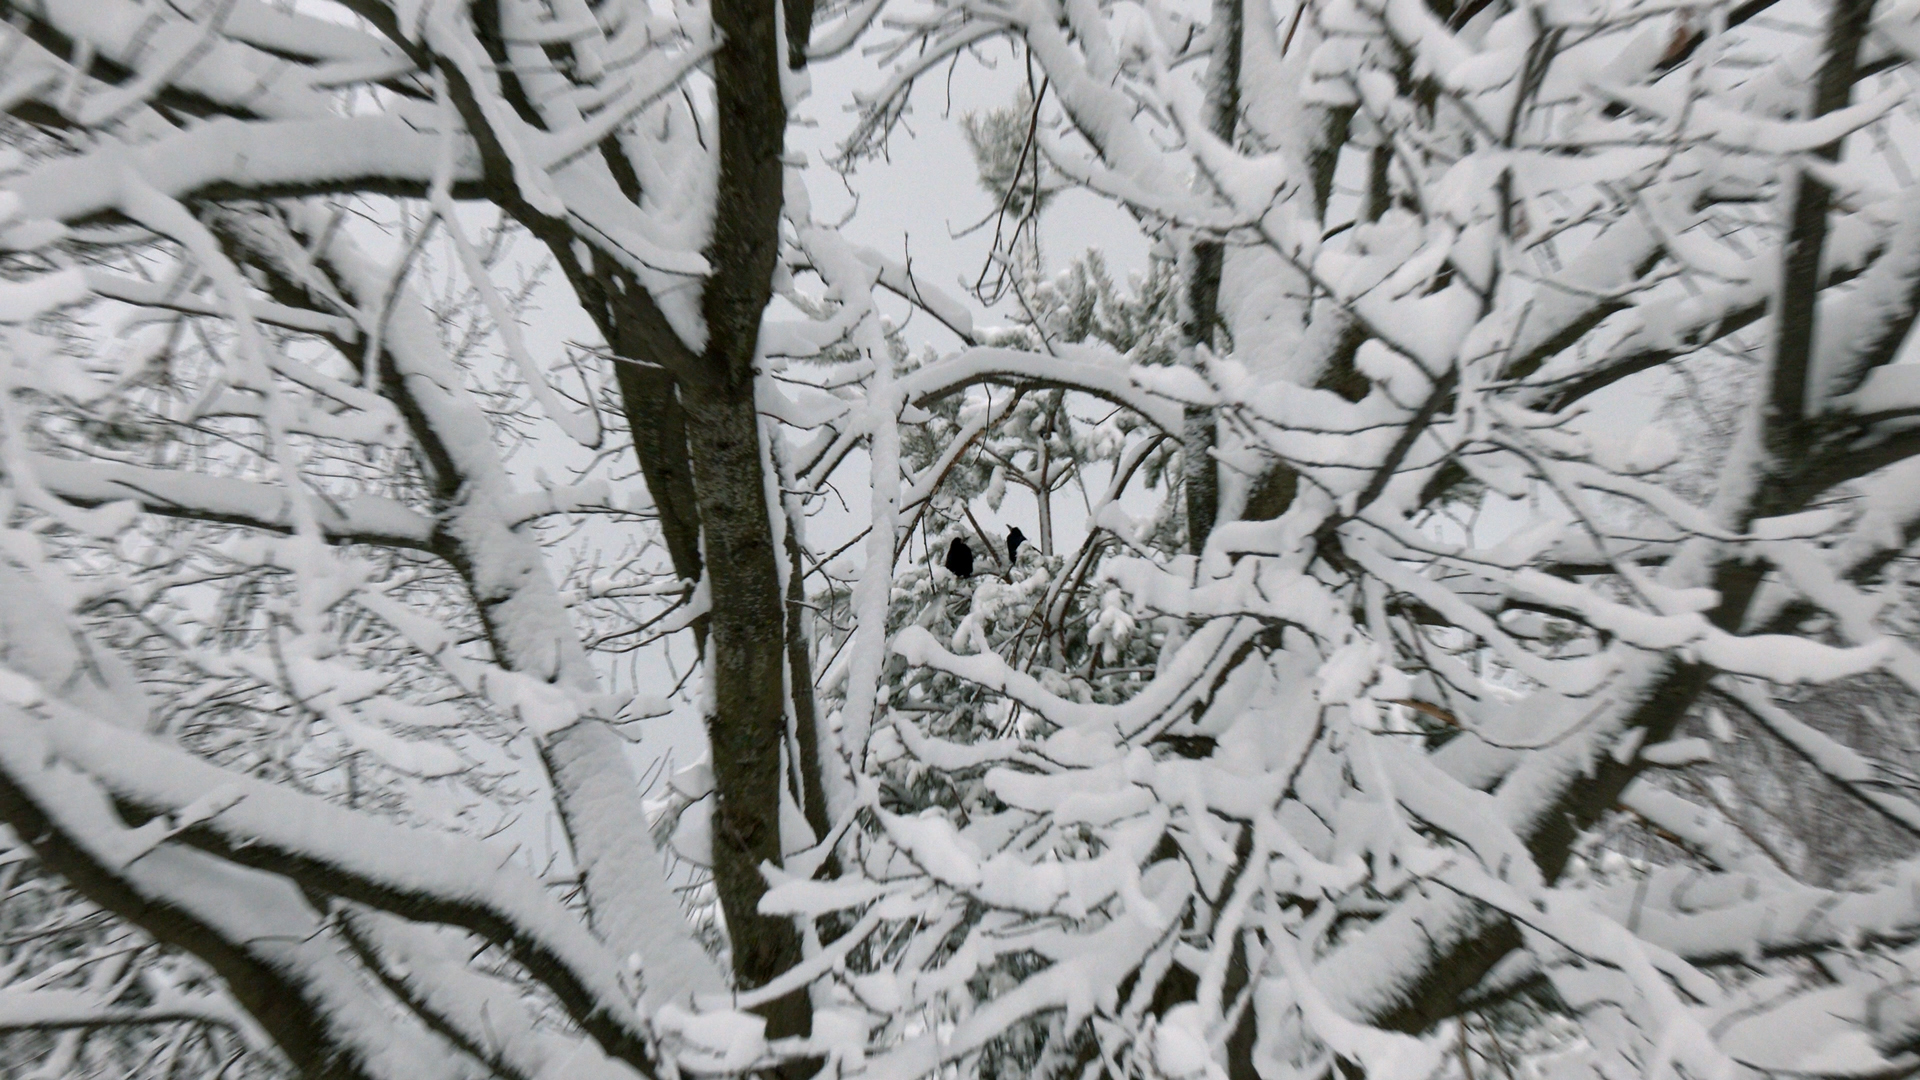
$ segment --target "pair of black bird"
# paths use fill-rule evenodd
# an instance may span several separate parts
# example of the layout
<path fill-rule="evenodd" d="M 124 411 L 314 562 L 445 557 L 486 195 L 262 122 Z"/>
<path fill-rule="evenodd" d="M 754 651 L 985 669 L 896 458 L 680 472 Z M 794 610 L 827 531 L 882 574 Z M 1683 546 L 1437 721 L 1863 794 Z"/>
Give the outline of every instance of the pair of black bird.
<path fill-rule="evenodd" d="M 970 577 L 974 572 L 974 553 L 964 539 L 956 538 L 951 543 L 944 562 L 945 568 L 958 577 Z M 1006 543 L 1009 567 L 1017 560 L 1017 550 L 1026 539 L 1018 527 L 1012 527 L 1009 532 Z"/>

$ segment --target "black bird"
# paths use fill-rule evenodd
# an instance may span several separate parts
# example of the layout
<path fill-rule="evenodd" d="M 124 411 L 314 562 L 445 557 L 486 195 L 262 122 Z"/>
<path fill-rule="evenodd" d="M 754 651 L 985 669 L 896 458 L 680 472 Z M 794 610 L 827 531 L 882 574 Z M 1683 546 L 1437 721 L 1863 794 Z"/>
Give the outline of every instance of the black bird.
<path fill-rule="evenodd" d="M 951 543 L 944 561 L 945 568 L 955 575 L 963 578 L 972 576 L 974 569 L 974 556 L 969 545 L 963 539 L 955 538 Z"/>
<path fill-rule="evenodd" d="M 1017 552 L 1020 545 L 1027 541 L 1021 530 L 1016 526 L 1010 529 L 1007 539 L 1008 561 L 1010 567 L 1017 561 Z"/>

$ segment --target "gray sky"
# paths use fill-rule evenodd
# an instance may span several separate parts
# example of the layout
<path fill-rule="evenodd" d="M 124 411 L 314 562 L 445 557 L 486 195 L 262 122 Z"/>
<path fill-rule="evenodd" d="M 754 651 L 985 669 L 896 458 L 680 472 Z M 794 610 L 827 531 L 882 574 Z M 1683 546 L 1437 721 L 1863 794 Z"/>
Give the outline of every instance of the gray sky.
<path fill-rule="evenodd" d="M 992 225 L 961 239 L 952 236 L 993 212 L 996 203 L 980 184 L 959 120 L 967 113 L 1009 106 L 1026 79 L 1011 45 L 995 42 L 929 74 L 915 87 L 908 116 L 890 141 L 887 158 L 863 163 L 851 181 L 859 193 L 857 211 L 845 230 L 849 238 L 898 259 L 910 254 L 916 274 L 957 296 L 979 276 L 992 240 Z M 855 197 L 824 162 L 852 129 L 857 117 L 842 110 L 856 91 L 876 87 L 882 80 L 869 58 L 855 52 L 813 69 L 813 94 L 800 110 L 801 119 L 817 122 L 817 127 L 795 126 L 789 144 L 809 157 L 807 181 L 817 218 L 834 221 L 855 207 Z M 1146 267 L 1147 241 L 1126 211 L 1090 193 L 1073 189 L 1054 198 L 1042 215 L 1042 250 L 1053 270 L 1090 247 L 1100 248 L 1117 277 Z M 953 341 L 923 317 L 907 323 L 908 339 L 948 345 Z M 1009 304 L 1004 304 L 990 316 L 985 322 L 1005 321 Z"/>

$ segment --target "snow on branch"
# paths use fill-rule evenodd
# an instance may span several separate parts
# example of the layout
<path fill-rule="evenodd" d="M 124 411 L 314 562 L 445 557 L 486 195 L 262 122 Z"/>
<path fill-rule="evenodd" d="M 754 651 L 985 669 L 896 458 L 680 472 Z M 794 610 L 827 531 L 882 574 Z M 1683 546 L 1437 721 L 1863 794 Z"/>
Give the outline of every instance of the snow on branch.
<path fill-rule="evenodd" d="M 370 189 L 423 193 L 434 177 L 441 137 L 391 116 L 278 121 L 215 120 L 156 142 L 135 146 L 111 145 L 82 156 L 54 159 L 7 185 L 20 199 L 18 215 L 25 220 L 79 221 L 119 207 L 125 176 L 137 176 L 160 193 L 177 198 L 234 195 L 250 197 Z M 481 179 L 478 155 L 467 138 L 458 140 L 452 175 L 457 184 Z"/>
<path fill-rule="evenodd" d="M 901 378 L 900 387 L 908 402 L 919 407 L 983 382 L 1023 389 L 1063 388 L 1088 393 L 1134 410 L 1164 431 L 1177 436 L 1183 430 L 1179 403 L 1153 394 L 1131 378 L 1123 358 L 1112 352 L 1092 347 L 1067 345 L 1056 348 L 1056 355 L 993 347 L 977 347 L 921 368 Z"/>
<path fill-rule="evenodd" d="M 273 874 L 247 869 L 201 852 L 164 845 L 127 864 L 115 856 L 130 832 L 112 809 L 106 793 L 83 774 L 54 760 L 38 726 L 11 704 L 0 708 L 0 725 L 7 733 L 0 754 L 0 800 L 11 823 L 33 833 L 40 856 L 104 905 L 164 936 L 193 945 L 221 967 L 238 974 L 233 989 L 284 1050 L 303 1066 L 333 1059 L 367 1080 L 399 1080 L 403 1077 L 461 1079 L 467 1074 L 462 1057 L 436 1035 L 401 1019 L 383 1002 L 366 994 L 355 963 L 293 883 Z"/>
<path fill-rule="evenodd" d="M 34 152 L 8 165 L 5 234 L 23 279 L 0 284 L 0 335 L 17 356 L 1 406 L 8 558 L 104 632 L 35 640 L 7 616 L 0 805 L 34 855 L 104 906 L 295 1007 L 238 997 L 300 1064 L 336 1052 L 363 1076 L 601 1077 L 771 1070 L 814 1057 L 845 1078 L 1319 1075 L 1341 1058 L 1379 1080 L 1419 1080 L 1522 1026 L 1569 1077 L 1784 1069 L 1761 1039 L 1855 1048 L 1873 1070 L 1912 1040 L 1904 947 L 1920 935 L 1901 729 L 1842 739 L 1808 709 L 1855 694 L 1911 705 L 1916 382 L 1898 359 L 1920 308 L 1902 116 L 1911 14 L 1847 0 L 1808 11 L 1874 40 L 1838 61 L 1757 13 L 1310 0 L 1293 12 L 1062 0 L 837 4 L 811 46 L 825 56 L 881 34 L 846 157 L 879 149 L 917 79 L 1002 37 L 1031 74 L 1021 162 L 1124 203 L 1155 239 L 1150 272 L 1124 297 L 1092 258 L 1066 272 L 1019 252 L 1020 327 L 986 335 L 965 305 L 814 217 L 797 160 L 757 209 L 775 290 L 803 314 L 743 311 L 726 332 L 753 346 L 759 453 L 687 461 L 691 536 L 722 464 L 778 534 L 767 606 L 725 595 L 724 575 L 669 590 L 648 515 L 612 512 L 625 451 L 559 391 L 470 229 L 475 199 L 528 227 L 603 340 L 580 350 L 658 365 L 650 390 L 690 403 L 725 283 L 770 272 L 728 260 L 739 207 L 726 205 L 739 9 L 633 0 L 352 5 L 378 27 L 238 0 L 205 10 L 42 0 L 7 41 L 8 94 Z M 650 655 L 617 669 L 596 646 L 689 627 L 702 647 L 696 705 L 729 684 L 717 615 L 785 611 L 759 627 L 768 736 L 645 801 L 619 721 L 673 711 Z M 534 875 L 499 845 L 396 820 L 478 822 L 464 799 L 524 763 L 555 828 L 553 867 Z M 733 991 L 682 913 L 714 894 L 669 877 L 653 828 L 717 861 Z M 873 475 L 831 546 L 806 536 L 839 464 L 865 445 Z M 962 343 L 905 362 L 875 292 L 898 295 Z M 1012 481 L 1039 500 L 1040 534 L 1017 551 L 975 523 Z M 1813 766 L 1796 774 L 1723 731 L 1714 696 L 1732 699 Z M 758 837 L 703 836 L 749 819 L 711 813 L 745 772 L 771 781 Z M 803 116 L 804 71 L 768 75 L 765 119 Z M 0 1000 L 55 1026 L 87 1005 L 12 988 Z M 1812 330 L 1814 362 L 1754 376 L 1788 330 Z M 565 482 L 523 482 L 527 454 L 593 457 Z M 591 548 L 572 569 L 540 518 L 605 510 L 566 538 Z M 134 1023 L 167 1005 L 97 997 L 93 1018 Z M 588 409 L 634 388 L 584 363 Z M 1085 496 L 1085 541 L 1052 516 L 1076 482 Z M 1814 408 L 1770 408 L 1803 365 Z M 986 542 L 994 573 L 976 573 L 955 540 Z M 1812 955 L 1835 983 L 1815 988 L 1787 958 Z M 792 946 L 762 971 L 755 927 Z M 1879 813 L 1830 812 L 1829 786 Z M 1805 710 L 1765 688 L 1811 683 Z"/>
<path fill-rule="evenodd" d="M 1874 809 L 1916 834 L 1920 834 L 1920 805 L 1893 792 L 1889 787 L 1910 785 L 1912 781 L 1898 782 L 1885 768 L 1802 721 L 1768 698 L 1762 691 L 1739 680 L 1724 678 L 1716 681 L 1717 687 L 1760 725 L 1791 747 L 1824 775 Z"/>
<path fill-rule="evenodd" d="M 31 460 L 32 475 L 51 493 L 77 505 L 89 507 L 130 500 L 151 513 L 239 525 L 282 533 L 292 533 L 296 524 L 285 488 L 248 480 L 161 470 L 114 462 L 76 460 L 35 455 Z M 320 500 L 317 521 L 330 539 L 429 550 L 437 527 L 432 519 L 395 500 L 365 494 L 342 500 Z"/>
<path fill-rule="evenodd" d="M 8 723 L 12 741 L 54 752 L 119 800 L 153 814 L 179 815 L 210 789 L 232 792 L 234 802 L 179 834 L 223 858 L 284 875 L 320 891 L 351 898 L 419 920 L 448 922 L 473 930 L 514 951 L 549 983 L 577 1020 L 616 1056 L 644 1063 L 646 1035 L 626 1004 L 627 995 L 611 957 L 540 885 L 472 842 L 374 821 L 319 800 L 217 768 L 179 750 L 66 707 L 47 706 L 51 718 L 35 722 L 17 713 Z M 16 784 L 34 784 L 27 757 L 9 759 Z"/>

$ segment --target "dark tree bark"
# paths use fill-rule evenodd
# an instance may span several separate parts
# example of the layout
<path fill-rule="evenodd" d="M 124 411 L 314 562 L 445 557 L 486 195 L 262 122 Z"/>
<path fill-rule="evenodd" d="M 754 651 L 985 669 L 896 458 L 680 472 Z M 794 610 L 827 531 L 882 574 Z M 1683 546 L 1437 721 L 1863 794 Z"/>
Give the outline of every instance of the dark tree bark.
<path fill-rule="evenodd" d="M 802 549 L 790 520 L 785 531 L 786 552 L 789 560 L 787 600 L 787 630 L 788 674 L 794 719 L 794 751 L 798 756 L 801 789 L 795 796 L 816 839 L 824 842 L 831 827 L 826 805 L 813 681 L 813 659 L 806 630 L 804 596 L 805 569 Z M 829 868 L 838 867 L 830 859 Z"/>
<path fill-rule="evenodd" d="M 1777 439 L 1768 449 L 1791 455 L 1793 445 L 1801 441 L 1814 337 L 1821 261 L 1833 191 L 1809 171 L 1796 170 L 1782 267 L 1769 402 L 1775 421 L 1768 426 Z M 1815 83 L 1811 112 L 1818 117 L 1845 107 L 1850 99 L 1861 46 L 1873 6 L 1872 0 L 1836 0 L 1828 25 L 1826 57 Z M 1840 146 L 1837 141 L 1820 148 L 1816 153 L 1829 161 L 1838 159 Z"/>
<path fill-rule="evenodd" d="M 584 269 L 574 255 L 572 229 L 522 213 L 521 218 L 547 245 L 616 355 L 622 405 L 676 574 L 708 583 L 712 609 L 694 627 L 697 644 L 711 666 L 716 698 L 707 726 L 716 784 L 714 875 L 732 949 L 733 975 L 743 989 L 761 986 L 800 960 L 799 937 L 788 918 L 760 915 L 757 902 L 766 889 L 760 866 L 780 862 L 781 747 L 787 744 L 790 675 L 803 791 L 799 800 L 817 833 L 825 829 L 813 728 L 810 660 L 783 592 L 755 399 L 754 364 L 762 315 L 771 297 L 783 200 L 786 109 L 780 82 L 781 65 L 802 66 L 812 4 L 806 0 L 719 0 L 712 15 L 724 42 L 714 59 L 719 172 L 702 307 L 707 338 L 699 352 L 686 347 L 640 282 L 598 256 Z M 807 998 L 798 992 L 764 1008 L 770 1037 L 805 1034 L 810 1028 Z M 640 198 L 639 184 L 615 146 L 602 147 L 627 197 Z M 781 19 L 787 28 L 787 49 L 781 49 Z"/>
<path fill-rule="evenodd" d="M 1219 469 L 1211 454 L 1217 439 L 1214 410 L 1190 406 L 1186 416 L 1184 481 L 1189 550 L 1196 554 L 1202 550 L 1219 513 Z M 1207 111 L 1209 128 L 1216 137 L 1232 143 L 1238 118 L 1243 19 L 1241 0 L 1215 0 L 1212 11 L 1213 53 L 1208 73 Z M 1182 325 L 1183 342 L 1189 350 L 1212 345 L 1220 319 L 1218 303 L 1225 249 L 1218 239 L 1200 238 L 1193 243 L 1185 288 Z"/>
<path fill-rule="evenodd" d="M 639 463 L 656 511 L 658 521 L 674 570 L 684 580 L 697 582 L 702 574 L 699 520 L 688 453 L 686 414 L 679 401 L 674 379 L 666 369 L 622 363 L 616 366 L 616 377 Z"/>
<path fill-rule="evenodd" d="M 759 428 L 749 386 L 744 394 L 688 394 L 693 471 L 708 554 L 707 573 L 714 604 L 709 618 L 714 710 L 707 723 L 718 796 L 713 833 L 714 877 L 728 925 L 735 977 L 746 987 L 762 985 L 800 959 L 798 936 L 788 919 L 761 915 L 756 906 L 766 887 L 759 866 L 780 861 L 780 749 L 786 739 L 784 614 L 760 461 Z M 786 1008 L 769 1008 L 770 1035 L 798 1034 L 806 1025 L 805 996 L 797 993 Z"/>
<path fill-rule="evenodd" d="M 771 296 L 783 200 L 786 107 L 781 87 L 781 64 L 802 65 L 813 5 L 807 0 L 716 0 L 711 17 L 723 43 L 713 58 L 719 169 L 702 307 L 707 339 L 697 353 L 679 338 L 644 287 L 625 271 L 595 258 L 590 269 L 579 267 L 571 226 L 538 213 L 518 197 L 504 153 L 456 72 L 448 72 L 449 87 L 489 169 L 488 195 L 545 243 L 618 358 L 622 402 L 678 575 L 707 577 L 711 600 L 703 644 L 717 692 L 707 724 L 715 775 L 714 874 L 732 948 L 733 975 L 743 989 L 761 986 L 800 960 L 799 937 L 789 919 L 760 915 L 757 902 L 767 889 L 759 867 L 780 861 L 781 748 L 787 736 L 784 666 L 789 663 L 786 599 L 782 594 L 754 396 L 754 363 L 761 319 Z M 771 1037 L 808 1033 L 810 1009 L 801 991 L 762 1008 Z M 478 18 L 475 29 L 501 68 L 503 95 L 518 108 L 525 103 L 495 27 Z M 640 197 L 638 182 L 613 145 L 601 147 L 628 198 Z M 805 787 L 818 788 L 817 756 L 806 755 Z M 796 718 L 812 727 L 810 693 Z M 528 104 L 522 118 L 536 122 Z"/>
<path fill-rule="evenodd" d="M 712 601 L 709 623 L 715 699 L 708 725 L 717 793 L 713 838 L 714 874 L 731 941 L 734 975 L 744 988 L 763 985 L 801 959 L 798 933 L 787 918 L 760 914 L 757 903 L 767 888 L 760 866 L 780 863 L 781 748 L 786 738 L 786 622 L 754 396 L 754 360 L 761 320 L 770 296 L 782 206 L 784 136 L 788 119 L 780 83 L 780 65 L 793 59 L 779 48 L 782 7 L 765 0 L 717 0 L 713 20 L 725 43 L 714 59 L 720 164 L 713 235 L 706 252 L 712 270 L 701 301 L 708 336 L 699 370 L 680 387 Z M 808 998 L 798 991 L 763 1008 L 770 1036 L 805 1034 L 810 1028 Z"/>

